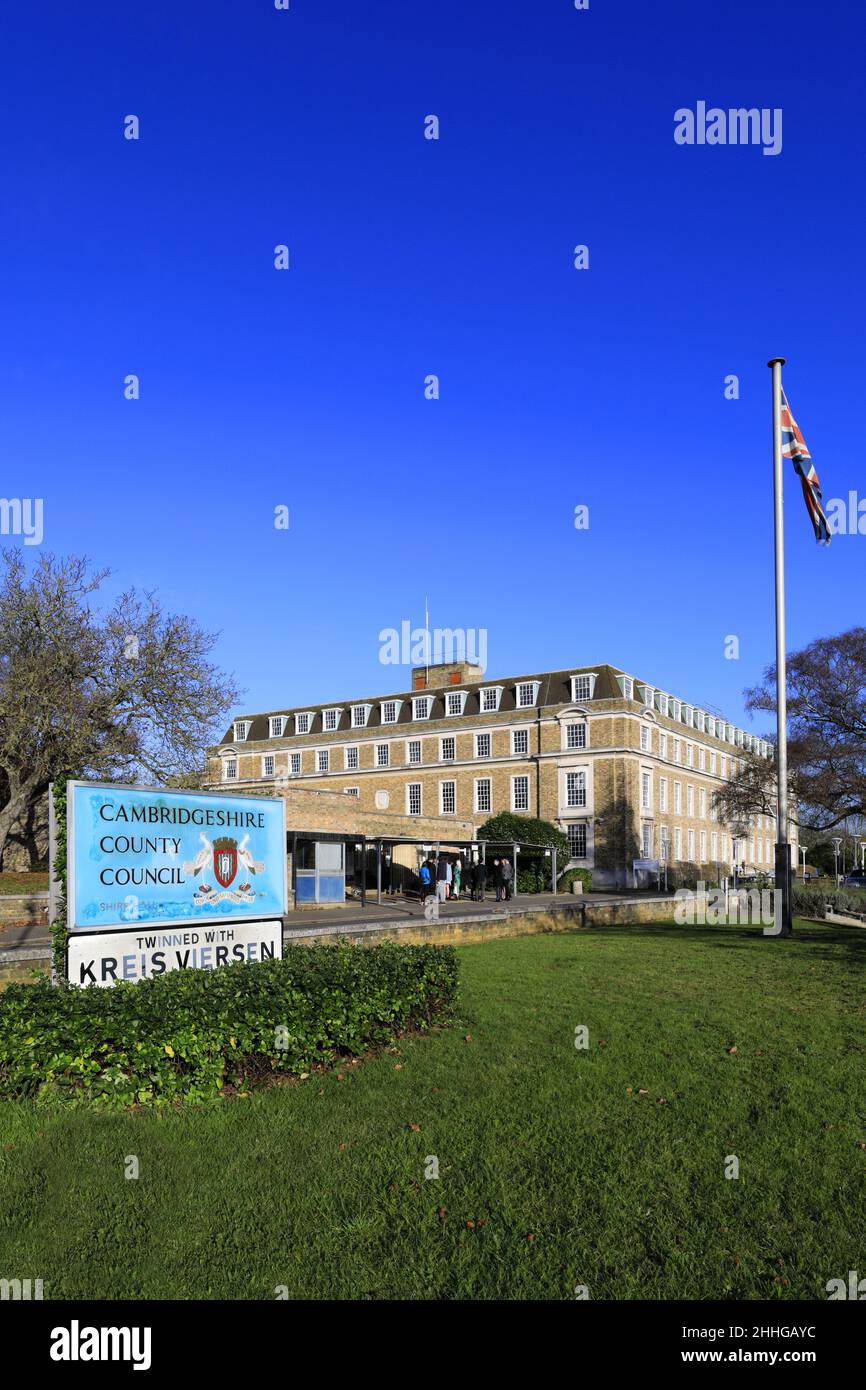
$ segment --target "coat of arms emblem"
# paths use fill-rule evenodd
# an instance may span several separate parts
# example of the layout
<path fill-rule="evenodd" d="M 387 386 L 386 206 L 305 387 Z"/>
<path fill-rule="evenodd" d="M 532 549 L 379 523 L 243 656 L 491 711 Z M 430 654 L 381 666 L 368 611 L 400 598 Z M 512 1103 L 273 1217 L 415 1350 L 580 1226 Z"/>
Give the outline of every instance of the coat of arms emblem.
<path fill-rule="evenodd" d="M 213 862 L 214 872 L 217 882 L 224 888 L 228 888 L 231 884 L 237 871 L 237 841 L 230 837 L 218 837 L 213 844 Z"/>

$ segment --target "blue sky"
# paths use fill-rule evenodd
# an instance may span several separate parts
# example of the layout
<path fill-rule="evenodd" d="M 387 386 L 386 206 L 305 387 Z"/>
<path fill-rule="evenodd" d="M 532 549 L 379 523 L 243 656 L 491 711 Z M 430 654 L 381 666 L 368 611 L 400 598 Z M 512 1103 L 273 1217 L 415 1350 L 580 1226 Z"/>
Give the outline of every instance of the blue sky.
<path fill-rule="evenodd" d="M 221 633 L 216 657 L 243 685 L 247 712 L 407 687 L 409 670 L 379 664 L 379 630 L 421 620 L 427 593 L 432 626 L 487 629 L 491 676 L 609 661 L 686 698 L 742 717 L 741 692 L 773 657 L 772 511 L 768 356 L 786 355 L 785 385 L 828 499 L 866 491 L 854 420 L 864 362 L 862 20 L 848 4 L 595 0 L 581 13 L 567 0 L 441 0 L 435 7 L 354 0 L 226 3 L 71 6 L 52 1 L 6 18 L 1 92 L 3 159 L 0 373 L 3 495 L 44 498 L 45 549 L 86 554 L 113 569 L 112 587 L 136 583 Z M 862 621 L 866 535 L 838 536 L 828 551 L 816 547 L 791 466 L 786 465 L 789 648 Z M 673 112 L 697 104 L 783 108 L 783 150 L 675 145 Z M 273 269 L 276 244 L 290 246 L 291 270 Z M 126 374 L 140 376 L 141 399 L 123 399 Z M 139 115 L 140 140 L 123 139 L 125 115 Z M 575 244 L 589 245 L 589 270 L 573 269 Z M 440 140 L 423 139 L 426 115 L 440 117 Z M 424 400 L 427 374 L 440 376 L 440 400 Z M 740 660 L 724 659 L 726 635 L 739 636 Z M 589 530 L 574 530 L 577 504 L 590 507 Z M 740 377 L 740 399 L 725 400 L 724 378 Z M 276 506 L 290 508 L 290 530 L 274 529 Z"/>

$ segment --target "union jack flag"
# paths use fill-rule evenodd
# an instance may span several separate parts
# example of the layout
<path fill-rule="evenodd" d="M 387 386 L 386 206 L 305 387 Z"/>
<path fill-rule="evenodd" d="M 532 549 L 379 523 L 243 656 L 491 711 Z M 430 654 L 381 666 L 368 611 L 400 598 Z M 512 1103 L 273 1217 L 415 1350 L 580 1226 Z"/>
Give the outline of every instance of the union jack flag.
<path fill-rule="evenodd" d="M 782 455 L 791 459 L 800 478 L 805 504 L 815 532 L 816 542 L 826 545 L 830 543 L 830 531 L 822 503 L 822 494 L 817 473 L 811 461 L 811 456 L 802 434 L 791 412 L 784 390 L 780 388 L 781 392 L 781 411 Z"/>

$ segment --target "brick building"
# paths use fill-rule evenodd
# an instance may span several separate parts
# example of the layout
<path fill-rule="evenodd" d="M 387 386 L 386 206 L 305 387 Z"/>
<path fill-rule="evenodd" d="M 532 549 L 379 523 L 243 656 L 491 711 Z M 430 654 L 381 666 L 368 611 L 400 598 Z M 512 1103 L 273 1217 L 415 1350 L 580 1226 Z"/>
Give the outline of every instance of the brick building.
<path fill-rule="evenodd" d="M 466 661 L 414 669 L 410 691 L 237 717 L 209 761 L 212 784 L 259 792 L 268 785 L 291 801 L 293 788 L 343 793 L 353 797 L 358 834 L 368 816 L 394 817 L 401 827 L 425 824 L 420 834 L 479 825 L 502 810 L 553 821 L 568 835 L 572 864 L 592 868 L 597 887 L 630 884 L 633 859 L 666 860 L 671 867 L 709 879 L 735 862 L 772 873 L 775 830 L 771 817 L 756 817 L 748 827 L 722 825 L 713 806 L 713 794 L 731 775 L 746 749 L 770 756 L 770 745 L 721 718 L 607 664 L 492 680 Z"/>

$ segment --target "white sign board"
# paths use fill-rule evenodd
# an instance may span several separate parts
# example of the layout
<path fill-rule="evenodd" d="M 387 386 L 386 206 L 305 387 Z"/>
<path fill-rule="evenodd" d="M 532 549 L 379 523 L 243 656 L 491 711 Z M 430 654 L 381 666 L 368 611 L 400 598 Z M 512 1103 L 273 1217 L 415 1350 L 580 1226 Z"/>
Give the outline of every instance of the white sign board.
<path fill-rule="evenodd" d="M 253 962 L 282 958 L 282 922 L 278 919 L 254 922 L 144 928 L 134 931 L 71 934 L 68 944 L 67 977 L 71 984 L 109 986 L 116 980 L 137 981 L 178 969 L 198 969 L 211 970 L 240 961 Z"/>

